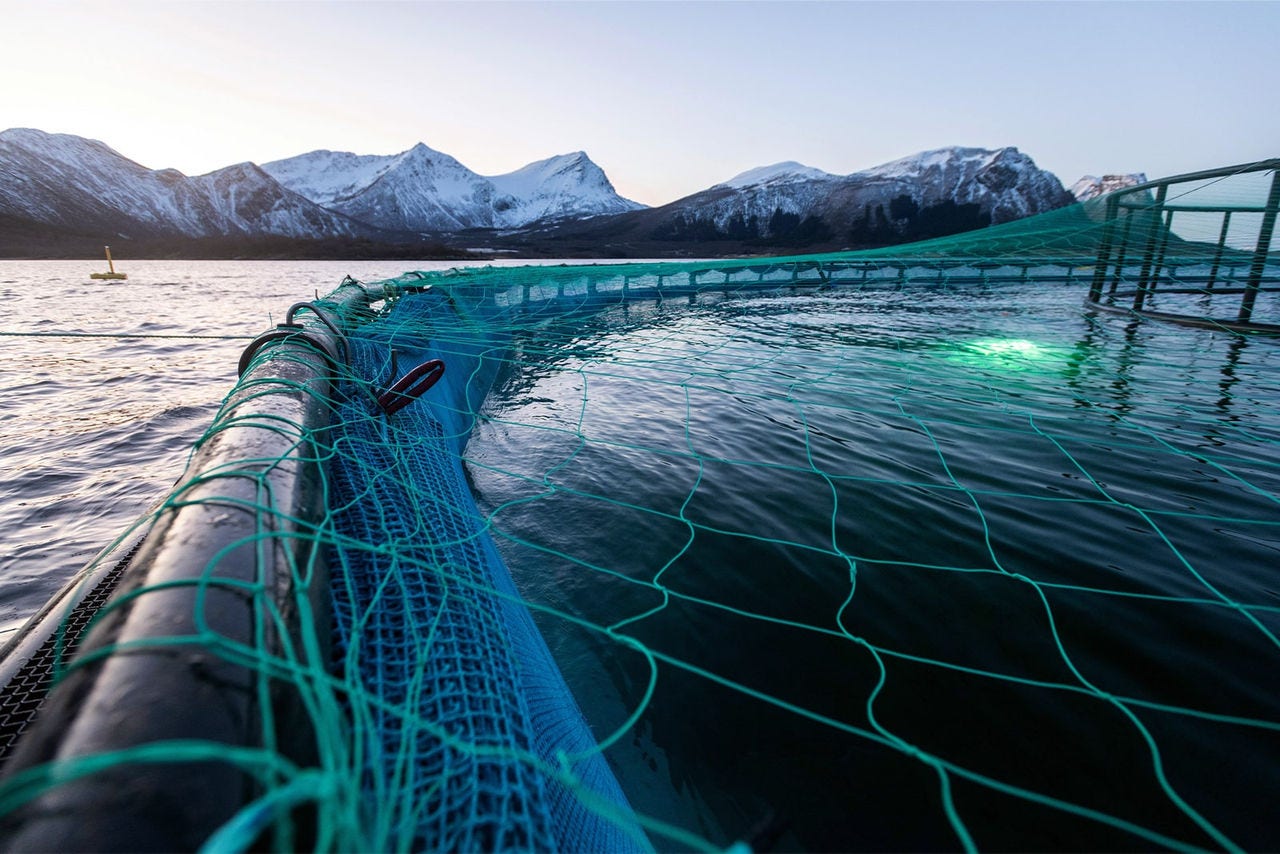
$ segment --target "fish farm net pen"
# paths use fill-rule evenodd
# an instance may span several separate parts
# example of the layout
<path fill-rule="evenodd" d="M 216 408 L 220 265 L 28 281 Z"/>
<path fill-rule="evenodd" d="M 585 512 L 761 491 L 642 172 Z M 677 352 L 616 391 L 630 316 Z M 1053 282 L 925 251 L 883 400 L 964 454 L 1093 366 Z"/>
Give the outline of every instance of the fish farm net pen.
<path fill-rule="evenodd" d="M 1280 265 L 1274 256 L 1278 160 L 1156 181 L 1023 221 L 906 246 L 834 254 L 703 262 L 460 269 L 365 283 L 347 280 L 250 344 L 234 387 L 173 491 L 8 642 L 0 659 L 0 845 L 9 850 L 492 850 L 1275 849 L 1280 841 L 1274 794 L 1280 781 L 1280 595 L 1268 573 L 1280 551 Z"/>

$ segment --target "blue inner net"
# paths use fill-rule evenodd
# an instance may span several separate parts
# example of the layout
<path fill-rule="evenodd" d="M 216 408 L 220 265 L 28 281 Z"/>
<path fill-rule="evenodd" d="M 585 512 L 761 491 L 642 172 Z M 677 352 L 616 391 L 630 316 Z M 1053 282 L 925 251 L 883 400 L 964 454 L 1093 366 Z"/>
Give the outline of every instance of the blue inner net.
<path fill-rule="evenodd" d="M 398 366 L 414 366 L 446 354 L 449 366 L 435 391 L 390 418 L 383 415 L 360 382 L 348 382 L 333 433 L 332 506 L 338 544 L 330 558 L 341 570 L 333 587 L 335 669 L 362 692 L 349 707 L 368 803 L 376 806 L 377 835 L 397 848 L 420 850 L 645 850 L 649 847 L 544 642 L 517 593 L 472 498 L 460 460 L 475 408 L 457 402 L 483 400 L 499 364 L 485 353 L 499 344 L 465 329 L 468 320 L 439 292 L 402 298 L 390 316 L 352 335 L 352 368 L 358 377 L 394 377 Z"/>

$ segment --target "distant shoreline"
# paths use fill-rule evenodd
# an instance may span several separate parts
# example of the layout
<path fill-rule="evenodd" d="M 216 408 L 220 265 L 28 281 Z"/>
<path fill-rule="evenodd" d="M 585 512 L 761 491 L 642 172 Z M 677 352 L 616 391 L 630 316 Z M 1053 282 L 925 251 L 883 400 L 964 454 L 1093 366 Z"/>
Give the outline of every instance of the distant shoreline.
<path fill-rule="evenodd" d="M 387 244 L 359 240 L 307 241 L 287 238 L 246 240 L 219 238 L 209 239 L 156 239 L 135 241 L 105 238 L 16 237 L 0 233 L 0 260 L 103 260 L 103 245 L 110 244 L 117 263 L 138 260 L 455 260 L 465 261 L 488 260 L 498 254 L 479 253 L 453 247 L 438 241 L 426 241 L 414 244 Z"/>
<path fill-rule="evenodd" d="M 0 235 L 0 260 L 25 261 L 55 260 L 103 263 L 103 244 L 110 243 L 116 264 L 125 264 L 133 260 L 269 260 L 292 261 L 325 260 L 418 260 L 480 262 L 497 260 L 598 259 L 625 261 L 639 259 L 669 259 L 675 261 L 692 259 L 772 257 L 867 248 L 830 245 L 772 246 L 749 245 L 738 241 L 596 245 L 586 241 L 537 241 L 521 246 L 500 246 L 465 249 L 434 241 L 399 245 L 356 241 L 296 241 L 166 240 L 138 241 L 89 239 L 16 241 Z"/>

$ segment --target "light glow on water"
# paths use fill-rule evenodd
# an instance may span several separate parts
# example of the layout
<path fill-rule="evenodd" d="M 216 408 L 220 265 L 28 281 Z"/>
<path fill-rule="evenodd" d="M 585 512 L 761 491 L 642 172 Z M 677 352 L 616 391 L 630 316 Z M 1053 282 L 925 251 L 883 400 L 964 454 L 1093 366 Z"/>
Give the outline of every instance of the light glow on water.
<path fill-rule="evenodd" d="M 995 369 L 1003 371 L 1019 371 L 1047 368 L 1062 362 L 1064 357 L 1061 349 L 1038 343 L 1030 339 L 1011 337 L 1005 338 L 988 337 L 960 344 L 951 355 L 952 360 L 968 366 L 984 369 Z"/>
<path fill-rule="evenodd" d="M 1035 358 L 1043 353 L 1040 347 L 1033 342 L 1021 339 L 1013 340 L 987 340 L 976 342 L 971 345 L 971 349 L 983 354 L 998 356 L 1014 354 L 1030 358 Z"/>

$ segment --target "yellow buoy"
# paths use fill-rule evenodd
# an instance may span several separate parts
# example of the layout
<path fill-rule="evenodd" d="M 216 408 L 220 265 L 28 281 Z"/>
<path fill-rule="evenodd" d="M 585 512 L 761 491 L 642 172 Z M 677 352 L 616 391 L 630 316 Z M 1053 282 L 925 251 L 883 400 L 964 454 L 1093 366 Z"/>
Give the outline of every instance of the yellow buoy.
<path fill-rule="evenodd" d="M 89 274 L 91 279 L 108 280 L 122 280 L 127 279 L 127 274 L 115 271 L 113 262 L 109 246 L 104 246 L 104 249 L 109 268 L 109 272 L 97 272 Z"/>

